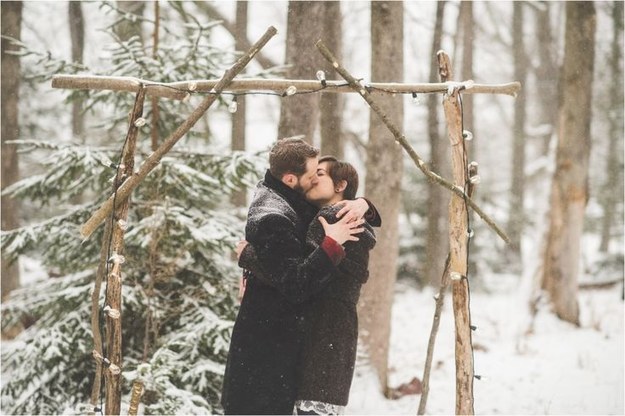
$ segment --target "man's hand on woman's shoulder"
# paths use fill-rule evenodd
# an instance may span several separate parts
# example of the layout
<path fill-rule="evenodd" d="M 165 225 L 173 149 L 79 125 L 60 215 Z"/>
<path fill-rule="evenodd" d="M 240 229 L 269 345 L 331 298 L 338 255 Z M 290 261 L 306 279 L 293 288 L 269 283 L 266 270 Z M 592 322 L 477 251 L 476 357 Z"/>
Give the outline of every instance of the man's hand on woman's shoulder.
<path fill-rule="evenodd" d="M 339 221 L 333 224 L 329 224 L 323 216 L 319 216 L 318 219 L 321 223 L 324 229 L 326 235 L 341 245 L 347 241 L 357 241 L 360 239 L 355 235 L 364 231 L 364 228 L 360 227 L 364 221 L 363 219 L 357 219 L 350 222 L 346 216 Z"/>
<path fill-rule="evenodd" d="M 358 198 L 354 200 L 343 200 L 336 203 L 335 206 L 339 206 L 342 205 L 342 208 L 337 212 L 336 217 L 339 218 L 343 218 L 347 220 L 347 222 L 363 218 L 369 209 L 369 205 L 367 201 L 363 198 Z"/>

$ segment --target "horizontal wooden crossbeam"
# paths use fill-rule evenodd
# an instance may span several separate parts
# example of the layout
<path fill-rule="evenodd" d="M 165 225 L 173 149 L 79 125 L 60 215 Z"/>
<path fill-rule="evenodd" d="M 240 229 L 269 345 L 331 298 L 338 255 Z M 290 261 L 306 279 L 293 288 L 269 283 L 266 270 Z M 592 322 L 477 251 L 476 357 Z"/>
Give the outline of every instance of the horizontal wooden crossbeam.
<path fill-rule="evenodd" d="M 52 87 L 61 89 L 102 90 L 122 91 L 136 93 L 141 85 L 145 85 L 147 94 L 153 96 L 182 100 L 194 93 L 212 93 L 219 80 L 194 80 L 166 83 L 162 83 L 131 77 L 116 77 L 81 75 L 55 75 L 52 80 Z M 411 94 L 444 93 L 450 88 L 456 88 L 460 85 L 465 86 L 463 94 L 500 94 L 516 96 L 521 87 L 520 82 L 513 82 L 505 84 L 477 84 L 470 81 L 459 82 L 428 83 L 364 83 L 363 85 L 371 94 Z M 284 95 L 289 87 L 294 86 L 298 93 L 314 92 L 318 91 L 340 93 L 354 93 L 353 89 L 343 81 L 326 80 L 324 87 L 320 80 L 303 80 L 247 78 L 233 80 L 223 93 L 235 93 L 271 92 Z"/>

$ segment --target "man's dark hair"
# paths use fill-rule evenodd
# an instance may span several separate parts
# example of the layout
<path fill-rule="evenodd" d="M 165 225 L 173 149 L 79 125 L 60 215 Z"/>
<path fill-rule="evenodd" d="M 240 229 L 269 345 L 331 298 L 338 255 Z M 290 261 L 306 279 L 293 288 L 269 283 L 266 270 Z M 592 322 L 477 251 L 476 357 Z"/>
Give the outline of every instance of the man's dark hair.
<path fill-rule="evenodd" d="M 269 156 L 269 169 L 271 174 L 278 179 L 282 179 L 283 175 L 290 173 L 295 174 L 298 178 L 306 172 L 306 163 L 308 159 L 317 157 L 320 151 L 300 138 L 285 138 L 278 140 L 271 150 Z"/>
<path fill-rule="evenodd" d="M 346 199 L 351 200 L 355 198 L 359 184 L 359 179 L 357 171 L 350 163 L 338 160 L 333 156 L 324 156 L 319 159 L 319 163 L 326 162 L 328 163 L 327 173 L 331 178 L 335 186 L 339 186 L 341 181 L 346 180 L 347 185 L 343 193 L 343 198 Z"/>

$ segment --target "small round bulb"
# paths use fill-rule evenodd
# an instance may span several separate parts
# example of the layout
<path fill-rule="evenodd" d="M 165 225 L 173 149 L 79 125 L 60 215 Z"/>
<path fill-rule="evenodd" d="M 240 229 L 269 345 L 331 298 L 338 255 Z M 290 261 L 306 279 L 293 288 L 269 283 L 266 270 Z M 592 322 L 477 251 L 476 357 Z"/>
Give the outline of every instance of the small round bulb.
<path fill-rule="evenodd" d="M 116 253 L 112 253 L 114 254 L 109 258 L 109 263 L 120 264 L 121 264 L 125 263 L 125 257 Z"/>
<path fill-rule="evenodd" d="M 235 97 L 228 107 L 228 110 L 229 112 L 235 114 L 238 109 L 238 104 Z"/>
<path fill-rule="evenodd" d="M 320 70 L 316 72 L 316 76 L 317 78 L 321 83 L 324 88 L 327 84 L 327 83 L 324 70 Z"/>
<path fill-rule="evenodd" d="M 413 104 L 419 105 L 421 102 L 420 98 L 416 92 L 413 92 L 412 95 L 412 100 Z"/>
<path fill-rule="evenodd" d="M 105 166 L 115 169 L 117 168 L 117 164 L 116 166 L 108 157 L 105 156 L 100 159 L 100 163 L 104 165 Z"/>
<path fill-rule="evenodd" d="M 296 94 L 297 90 L 298 89 L 294 86 L 292 85 L 288 87 L 285 93 L 287 97 L 288 96 L 291 96 L 295 94 Z"/>
<path fill-rule="evenodd" d="M 458 281 L 462 279 L 462 274 L 458 272 L 450 272 L 450 279 L 454 281 Z"/>
<path fill-rule="evenodd" d="M 145 125 L 146 123 L 146 119 L 142 117 L 135 119 L 134 125 L 137 127 L 141 127 Z"/>
<path fill-rule="evenodd" d="M 121 315 L 119 310 L 115 309 L 110 307 L 110 305 L 106 305 L 103 309 L 103 310 L 110 318 L 115 319 L 119 319 Z"/>
<path fill-rule="evenodd" d="M 120 219 L 117 221 L 118 227 L 122 230 L 126 230 L 128 226 L 127 221 L 123 220 L 124 219 Z"/>
<path fill-rule="evenodd" d="M 116 365 L 111 363 L 108 368 L 109 368 L 110 373 L 114 375 L 118 375 L 122 372 L 121 371 L 120 367 Z"/>
<path fill-rule="evenodd" d="M 469 180 L 471 184 L 479 184 L 481 181 L 481 179 L 479 175 L 473 175 L 475 176 L 471 176 Z"/>

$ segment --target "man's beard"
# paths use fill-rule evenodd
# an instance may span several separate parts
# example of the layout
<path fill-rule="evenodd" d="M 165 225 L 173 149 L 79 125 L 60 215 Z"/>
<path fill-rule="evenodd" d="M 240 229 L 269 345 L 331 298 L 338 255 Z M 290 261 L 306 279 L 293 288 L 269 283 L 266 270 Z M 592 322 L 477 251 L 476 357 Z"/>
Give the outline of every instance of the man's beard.
<path fill-rule="evenodd" d="M 298 182 L 294 187 L 293 189 L 300 194 L 300 195 L 305 196 L 306 192 L 304 188 L 300 185 L 299 180 Z"/>
<path fill-rule="evenodd" d="M 296 184 L 293 189 L 300 194 L 300 195 L 305 196 L 309 190 L 313 188 L 312 187 L 311 185 L 308 189 L 306 189 L 301 185 L 301 181 L 299 177 L 298 180 Z"/>

